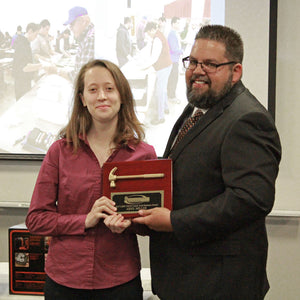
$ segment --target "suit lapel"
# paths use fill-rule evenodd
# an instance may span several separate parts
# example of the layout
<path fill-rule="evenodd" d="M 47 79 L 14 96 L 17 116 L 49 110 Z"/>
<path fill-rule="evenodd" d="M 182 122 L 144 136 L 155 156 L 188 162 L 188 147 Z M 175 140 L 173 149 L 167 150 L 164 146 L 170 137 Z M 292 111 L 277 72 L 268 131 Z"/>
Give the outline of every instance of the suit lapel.
<path fill-rule="evenodd" d="M 198 122 L 184 137 L 172 152 L 170 156 L 171 148 L 178 133 L 185 119 L 191 115 L 194 108 L 189 104 L 187 105 L 182 114 L 177 121 L 174 126 L 167 144 L 165 152 L 163 156 L 164 158 L 171 157 L 174 161 L 178 156 L 188 144 L 216 119 L 221 115 L 224 111 L 235 99 L 238 95 L 245 91 L 245 87 L 240 80 L 239 82 L 235 84 L 229 93 L 219 102 L 210 109 L 208 111 Z"/>
<path fill-rule="evenodd" d="M 170 157 L 175 161 L 178 156 L 184 149 L 187 145 L 199 135 L 200 135 L 202 131 L 206 128 L 217 118 L 223 113 L 223 107 L 219 106 L 220 107 L 214 106 L 213 108 L 209 110 L 206 114 L 204 114 L 196 124 L 183 138 L 174 149 L 171 154 Z M 169 151 L 168 156 L 170 153 L 170 148 Z M 173 140 L 174 142 L 174 137 Z"/>

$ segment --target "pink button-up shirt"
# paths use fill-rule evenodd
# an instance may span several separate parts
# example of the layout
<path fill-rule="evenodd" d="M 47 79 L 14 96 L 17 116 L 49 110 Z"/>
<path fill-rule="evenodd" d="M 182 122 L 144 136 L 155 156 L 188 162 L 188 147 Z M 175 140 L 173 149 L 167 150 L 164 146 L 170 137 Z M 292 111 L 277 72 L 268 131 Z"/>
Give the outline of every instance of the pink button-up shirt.
<path fill-rule="evenodd" d="M 45 266 L 45 270 L 48 276 L 58 283 L 68 287 L 84 289 L 100 289 L 112 287 L 129 281 L 137 276 L 140 270 L 140 256 L 137 243 L 136 234 L 129 228 L 121 234 L 114 234 L 107 228 L 101 219 L 96 227 L 85 230 L 85 220 L 95 201 L 102 196 L 102 189 L 101 168 L 97 159 L 87 142 L 80 148 L 77 155 L 72 154 L 72 148 L 68 146 L 65 140 L 61 139 L 53 143 L 45 157 L 40 170 L 34 190 L 28 214 L 26 220 L 26 224 L 31 233 L 41 235 L 52 236 Z M 127 161 L 156 159 L 156 155 L 153 147 L 142 142 L 137 145 L 130 145 L 115 151 L 107 161 Z"/>

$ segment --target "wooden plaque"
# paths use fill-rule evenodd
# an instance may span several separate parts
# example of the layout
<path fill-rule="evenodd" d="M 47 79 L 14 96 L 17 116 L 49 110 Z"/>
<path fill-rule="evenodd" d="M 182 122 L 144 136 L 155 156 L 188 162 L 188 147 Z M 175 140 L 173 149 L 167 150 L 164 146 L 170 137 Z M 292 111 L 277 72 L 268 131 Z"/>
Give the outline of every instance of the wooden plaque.
<path fill-rule="evenodd" d="M 159 159 L 157 160 L 152 160 L 117 162 L 111 162 L 103 164 L 103 195 L 113 200 L 116 204 L 117 212 L 127 217 L 133 217 L 138 216 L 137 212 L 141 209 L 149 209 L 157 207 L 165 207 L 171 210 L 172 208 L 172 159 Z"/>

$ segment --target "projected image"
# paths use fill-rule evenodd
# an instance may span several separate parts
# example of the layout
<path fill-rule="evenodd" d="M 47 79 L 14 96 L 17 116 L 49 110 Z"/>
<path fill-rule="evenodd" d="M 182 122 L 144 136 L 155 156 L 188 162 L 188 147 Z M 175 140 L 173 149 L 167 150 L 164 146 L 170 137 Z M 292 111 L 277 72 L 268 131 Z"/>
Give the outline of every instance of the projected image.
<path fill-rule="evenodd" d="M 130 83 L 136 103 L 136 112 L 141 122 L 145 125 L 146 141 L 154 146 L 158 155 L 161 156 L 174 122 L 186 104 L 184 71 L 180 60 L 189 54 L 196 33 L 201 25 L 211 23 L 211 0 L 151 0 L 106 0 L 101 1 L 91 0 L 79 1 L 69 0 L 47 3 L 36 0 L 19 1 L 13 0 L 5 4 L 6 8 L 0 14 L 0 125 L 1 129 L 0 144 L 0 154 L 14 154 L 17 159 L 19 154 L 45 154 L 50 145 L 58 138 L 58 132 L 67 122 L 72 103 L 73 83 L 81 66 L 92 58 L 100 58 L 110 60 L 118 65 Z"/>

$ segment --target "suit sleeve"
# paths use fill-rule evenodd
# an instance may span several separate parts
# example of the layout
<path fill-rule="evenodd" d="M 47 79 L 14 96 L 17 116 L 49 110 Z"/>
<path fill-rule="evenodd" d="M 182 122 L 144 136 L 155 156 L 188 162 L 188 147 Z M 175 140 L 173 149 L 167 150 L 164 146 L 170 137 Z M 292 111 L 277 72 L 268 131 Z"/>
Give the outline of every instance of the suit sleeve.
<path fill-rule="evenodd" d="M 177 210 L 172 211 L 171 216 L 171 220 L 175 236 L 183 243 L 190 243 L 195 240 L 199 243 L 223 239 L 233 233 L 255 221 L 264 218 L 271 211 L 274 202 L 275 188 L 275 182 L 278 172 L 278 168 L 281 156 L 281 148 L 279 138 L 273 122 L 264 113 L 251 113 L 245 115 L 233 124 L 226 134 L 222 142 L 220 155 L 221 173 L 224 189 L 220 194 L 206 201 Z"/>

